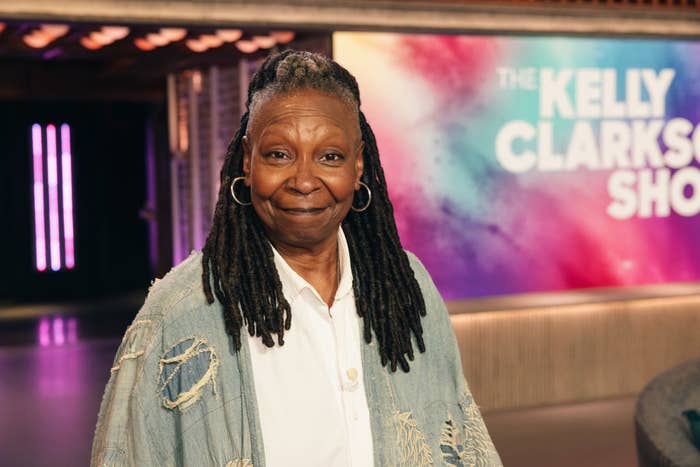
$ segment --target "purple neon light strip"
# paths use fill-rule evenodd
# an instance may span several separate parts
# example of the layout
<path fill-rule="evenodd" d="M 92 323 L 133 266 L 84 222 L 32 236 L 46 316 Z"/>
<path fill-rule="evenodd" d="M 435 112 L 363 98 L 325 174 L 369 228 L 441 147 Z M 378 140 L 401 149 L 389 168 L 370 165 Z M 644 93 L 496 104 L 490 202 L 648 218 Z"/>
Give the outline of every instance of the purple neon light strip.
<path fill-rule="evenodd" d="M 65 340 L 64 322 L 63 318 L 59 316 L 60 317 L 54 317 L 52 324 L 53 329 L 53 341 L 55 345 L 60 346 L 64 345 L 66 338 Z"/>
<path fill-rule="evenodd" d="M 60 236 L 58 190 L 57 146 L 56 135 L 56 128 L 52 123 L 46 127 L 47 149 L 47 169 L 49 200 L 49 227 L 50 263 L 52 271 L 57 271 L 61 268 L 60 247 Z"/>
<path fill-rule="evenodd" d="M 61 124 L 61 151 L 62 173 L 63 222 L 64 230 L 64 251 L 65 256 L 64 261 L 67 269 L 71 269 L 75 266 L 74 249 L 73 203 L 72 196 L 73 192 L 72 181 L 72 156 L 71 149 L 70 128 L 68 124 Z"/>
<path fill-rule="evenodd" d="M 34 186 L 33 184 L 34 202 L 35 239 L 36 267 L 38 271 L 45 271 L 47 265 L 46 244 L 44 204 L 43 158 L 42 137 L 42 130 L 40 125 L 34 124 L 32 127 L 32 145 Z"/>

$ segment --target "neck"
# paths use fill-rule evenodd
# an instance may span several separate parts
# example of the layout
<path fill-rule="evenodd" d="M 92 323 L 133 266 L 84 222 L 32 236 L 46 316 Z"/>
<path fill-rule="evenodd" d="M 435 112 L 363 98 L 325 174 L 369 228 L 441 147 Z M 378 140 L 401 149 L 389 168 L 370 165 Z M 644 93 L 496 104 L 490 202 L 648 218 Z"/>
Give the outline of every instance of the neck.
<path fill-rule="evenodd" d="M 300 247 L 272 242 L 275 247 L 291 268 L 315 288 L 325 303 L 330 307 L 334 301 L 340 278 L 339 273 L 338 242 L 336 235 L 322 244 L 311 247 Z"/>

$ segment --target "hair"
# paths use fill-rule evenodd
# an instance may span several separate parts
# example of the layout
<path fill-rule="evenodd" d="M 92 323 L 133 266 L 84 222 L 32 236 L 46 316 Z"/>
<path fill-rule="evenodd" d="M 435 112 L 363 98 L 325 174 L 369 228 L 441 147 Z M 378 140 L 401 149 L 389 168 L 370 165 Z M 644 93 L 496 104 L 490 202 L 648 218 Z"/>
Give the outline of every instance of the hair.
<path fill-rule="evenodd" d="M 414 360 L 413 338 L 420 352 L 425 352 L 421 319 L 426 313 L 423 297 L 399 238 L 374 135 L 360 107 L 359 89 L 355 78 L 344 68 L 334 61 L 319 54 L 288 50 L 267 58 L 252 78 L 248 90 L 246 110 L 241 119 L 240 127 L 228 148 L 220 177 L 221 184 L 211 228 L 203 250 L 203 286 L 208 304 L 214 303 L 214 296 L 222 303 L 226 332 L 232 337 L 235 350 L 241 350 L 241 328 L 245 324 L 250 335 L 260 337 L 267 347 L 274 346 L 273 334 L 277 335 L 278 344 L 283 346 L 285 329 L 289 331 L 292 319 L 290 306 L 283 294 L 281 282 L 274 263 L 274 254 L 260 220 L 252 207 L 239 205 L 233 200 L 229 190 L 233 179 L 243 175 L 243 141 L 251 116 L 260 101 L 274 95 L 283 95 L 302 90 L 317 90 L 347 102 L 357 111 L 364 147 L 363 151 L 364 167 L 361 180 L 370 188 L 372 195 L 371 205 L 362 212 L 350 211 L 342 223 L 348 245 L 353 277 L 353 288 L 357 312 L 362 319 L 364 340 L 370 344 L 373 334 L 377 340 L 382 365 L 409 372 L 408 360 Z"/>

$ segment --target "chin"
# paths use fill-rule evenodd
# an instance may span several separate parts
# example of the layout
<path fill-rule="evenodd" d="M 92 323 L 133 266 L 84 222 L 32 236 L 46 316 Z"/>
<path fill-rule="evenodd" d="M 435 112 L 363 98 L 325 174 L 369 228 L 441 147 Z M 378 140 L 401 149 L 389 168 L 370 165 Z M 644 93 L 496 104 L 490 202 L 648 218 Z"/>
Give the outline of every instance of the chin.
<path fill-rule="evenodd" d="M 313 247 L 322 244 L 331 237 L 335 238 L 340 224 L 333 226 L 324 227 L 320 229 L 317 222 L 316 225 L 310 225 L 306 227 L 298 226 L 286 229 L 283 234 L 270 232 L 272 236 L 289 245 L 304 247 Z"/>

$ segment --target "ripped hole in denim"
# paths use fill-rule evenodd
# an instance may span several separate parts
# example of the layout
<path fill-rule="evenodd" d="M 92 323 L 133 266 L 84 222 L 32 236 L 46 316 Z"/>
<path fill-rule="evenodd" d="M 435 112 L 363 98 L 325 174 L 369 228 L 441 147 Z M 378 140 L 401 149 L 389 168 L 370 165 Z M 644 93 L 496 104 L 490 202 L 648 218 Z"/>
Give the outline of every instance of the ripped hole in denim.
<path fill-rule="evenodd" d="M 219 362 L 215 349 L 210 346 L 206 339 L 192 336 L 182 339 L 174 344 L 164 353 L 159 361 L 159 392 L 163 406 L 169 409 L 178 409 L 182 412 L 200 399 L 207 385 L 211 385 L 212 392 L 216 397 L 216 379 Z"/>

